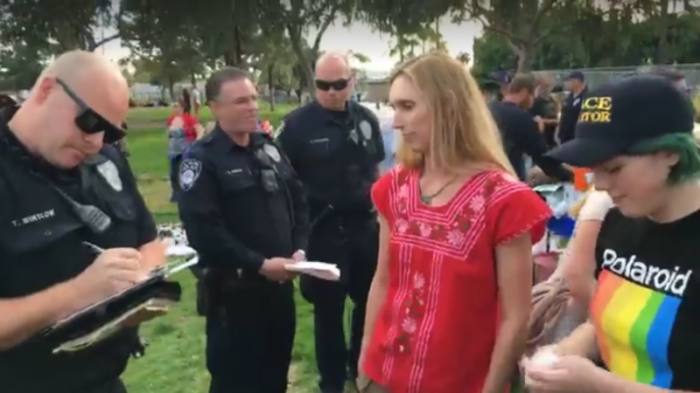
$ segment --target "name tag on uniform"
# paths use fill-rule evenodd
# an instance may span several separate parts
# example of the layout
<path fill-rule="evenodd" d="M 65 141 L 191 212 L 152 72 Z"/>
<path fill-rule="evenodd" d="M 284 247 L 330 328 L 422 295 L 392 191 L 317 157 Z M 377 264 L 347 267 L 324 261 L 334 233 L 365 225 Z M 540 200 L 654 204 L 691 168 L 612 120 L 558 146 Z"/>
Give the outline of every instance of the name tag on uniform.
<path fill-rule="evenodd" d="M 41 212 L 17 219 L 11 221 L 13 227 L 20 227 L 29 224 L 35 223 L 55 216 L 55 209 L 51 209 L 46 211 Z"/>

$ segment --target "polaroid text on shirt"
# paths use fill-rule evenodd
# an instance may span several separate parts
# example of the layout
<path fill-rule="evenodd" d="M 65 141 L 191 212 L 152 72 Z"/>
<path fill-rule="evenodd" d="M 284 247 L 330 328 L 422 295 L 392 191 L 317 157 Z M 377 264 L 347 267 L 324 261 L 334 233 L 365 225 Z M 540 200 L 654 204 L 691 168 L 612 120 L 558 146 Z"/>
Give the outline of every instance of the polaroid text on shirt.
<path fill-rule="evenodd" d="M 613 105 L 611 97 L 591 97 L 584 100 L 581 106 L 581 111 L 579 119 L 579 122 L 586 123 L 607 123 L 611 121 L 611 113 Z"/>
<path fill-rule="evenodd" d="M 619 257 L 616 251 L 609 249 L 605 249 L 603 256 L 603 262 L 602 267 L 607 268 L 613 272 L 626 278 L 651 288 L 681 297 L 684 293 L 692 275 L 692 270 L 683 271 L 677 266 L 672 270 L 650 265 L 638 260 L 636 255 L 632 255 L 627 258 L 623 257 Z"/>

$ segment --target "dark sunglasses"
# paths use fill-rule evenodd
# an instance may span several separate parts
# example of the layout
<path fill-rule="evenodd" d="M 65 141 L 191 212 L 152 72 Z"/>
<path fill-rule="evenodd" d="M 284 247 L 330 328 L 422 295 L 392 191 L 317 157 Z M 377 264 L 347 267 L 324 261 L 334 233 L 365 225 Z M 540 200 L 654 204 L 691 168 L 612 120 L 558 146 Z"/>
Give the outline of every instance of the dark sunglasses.
<path fill-rule="evenodd" d="M 316 79 L 315 84 L 316 88 L 323 91 L 328 91 L 331 89 L 338 91 L 344 90 L 348 86 L 350 79 L 341 79 L 333 81 L 326 81 Z"/>
<path fill-rule="evenodd" d="M 74 122 L 79 129 L 85 133 L 90 134 L 94 134 L 104 132 L 104 143 L 113 143 L 121 139 L 125 136 L 125 132 L 119 127 L 111 123 L 94 110 L 73 90 L 61 79 L 57 77 L 56 81 L 79 108 L 79 112 L 76 116 Z"/>

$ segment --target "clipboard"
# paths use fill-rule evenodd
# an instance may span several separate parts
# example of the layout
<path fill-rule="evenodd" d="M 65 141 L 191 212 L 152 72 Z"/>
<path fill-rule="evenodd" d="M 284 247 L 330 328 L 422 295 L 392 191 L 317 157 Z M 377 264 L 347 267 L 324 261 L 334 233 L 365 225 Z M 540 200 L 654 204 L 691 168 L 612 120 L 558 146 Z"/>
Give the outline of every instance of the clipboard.
<path fill-rule="evenodd" d="M 161 307 L 180 301 L 182 293 L 182 289 L 179 283 L 166 280 L 167 276 L 167 269 L 161 269 L 153 272 L 149 278 L 133 287 L 100 302 L 92 305 L 57 322 L 52 326 L 39 333 L 36 338 L 52 348 L 54 353 L 79 351 L 102 341 L 122 329 L 121 323 L 144 308 Z"/>

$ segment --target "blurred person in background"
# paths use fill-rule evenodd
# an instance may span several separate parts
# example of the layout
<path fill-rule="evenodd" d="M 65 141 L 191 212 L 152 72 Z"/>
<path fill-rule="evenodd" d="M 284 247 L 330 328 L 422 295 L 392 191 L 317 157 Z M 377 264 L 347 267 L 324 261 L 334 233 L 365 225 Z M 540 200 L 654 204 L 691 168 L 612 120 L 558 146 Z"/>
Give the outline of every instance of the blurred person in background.
<path fill-rule="evenodd" d="M 537 124 L 528 110 L 534 101 L 535 81 L 531 75 L 519 74 L 514 77 L 508 86 L 502 101 L 492 101 L 487 105 L 500 131 L 503 145 L 511 164 L 520 180 L 524 181 L 528 179 L 528 171 L 526 165 L 525 155 L 529 156 L 538 168 L 536 177 L 545 177 L 544 175 L 563 181 L 570 181 L 574 174 L 559 163 L 545 155 L 548 150 L 544 137 L 537 129 Z"/>
<path fill-rule="evenodd" d="M 196 86 L 197 85 L 192 85 L 191 90 L 191 97 L 192 105 L 194 116 L 195 118 L 199 118 L 200 109 L 201 105 L 201 95 L 199 91 Z"/>
<path fill-rule="evenodd" d="M 181 92 L 181 94 L 178 101 L 184 113 L 191 114 L 192 104 L 192 99 L 190 93 L 187 88 L 183 88 Z"/>
<path fill-rule="evenodd" d="M 537 123 L 540 131 L 543 133 L 547 147 L 551 149 L 556 146 L 555 134 L 559 122 L 558 111 L 558 107 L 552 96 L 552 89 L 556 83 L 550 74 L 542 74 L 537 76 L 537 86 L 535 92 L 535 97 L 532 106 L 529 111 Z"/>
<path fill-rule="evenodd" d="M 575 129 L 581 109 L 581 105 L 588 91 L 585 81 L 585 77 L 583 73 L 579 71 L 575 71 L 569 74 L 565 82 L 565 88 L 569 93 L 562 106 L 557 137 L 560 143 L 564 143 L 573 139 Z"/>
<path fill-rule="evenodd" d="M 173 105 L 173 111 L 166 123 L 169 142 L 168 147 L 168 157 L 170 165 L 170 179 L 172 192 L 170 199 L 171 202 L 176 202 L 178 193 L 181 191 L 178 182 L 178 173 L 180 164 L 183 158 L 183 155 L 197 139 L 200 132 L 201 127 L 196 118 L 185 112 L 178 102 Z"/>

